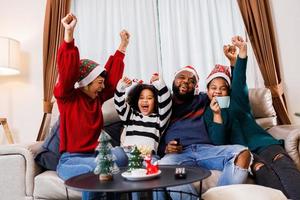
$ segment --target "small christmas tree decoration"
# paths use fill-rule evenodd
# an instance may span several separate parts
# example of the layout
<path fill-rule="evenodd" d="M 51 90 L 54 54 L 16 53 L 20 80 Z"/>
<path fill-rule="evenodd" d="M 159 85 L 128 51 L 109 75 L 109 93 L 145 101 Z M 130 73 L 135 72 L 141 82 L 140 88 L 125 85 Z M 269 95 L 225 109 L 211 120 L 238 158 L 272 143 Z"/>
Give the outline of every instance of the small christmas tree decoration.
<path fill-rule="evenodd" d="M 130 153 L 129 159 L 128 162 L 129 162 L 128 166 L 128 170 L 131 171 L 134 169 L 141 168 L 142 168 L 142 162 L 143 160 L 141 156 L 141 153 L 135 145 L 133 149 Z"/>
<path fill-rule="evenodd" d="M 96 169 L 95 167 L 94 173 L 99 175 L 99 179 L 102 181 L 107 181 L 112 179 L 113 178 L 112 174 L 118 173 L 119 169 L 115 162 L 115 157 L 112 155 L 111 151 L 112 145 L 110 144 L 111 138 L 106 132 L 102 130 L 98 139 L 99 143 L 97 147 L 96 146 L 96 151 L 98 151 L 98 154 L 95 160 L 96 162 Z"/>

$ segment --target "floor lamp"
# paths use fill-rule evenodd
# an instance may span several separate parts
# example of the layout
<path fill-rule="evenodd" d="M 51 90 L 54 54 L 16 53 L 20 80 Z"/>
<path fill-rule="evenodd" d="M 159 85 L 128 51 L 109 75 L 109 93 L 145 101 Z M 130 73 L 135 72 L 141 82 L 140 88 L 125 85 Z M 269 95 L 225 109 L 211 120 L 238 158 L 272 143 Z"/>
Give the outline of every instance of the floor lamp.
<path fill-rule="evenodd" d="M 0 36 L 0 76 L 3 76 L 16 75 L 20 73 L 19 69 L 20 51 L 20 44 L 18 41 L 11 38 L 5 37 Z M 9 144 L 15 143 L 14 142 L 14 140 L 10 130 L 7 122 L 7 118 L 1 117 L 0 118 L 0 125 L 2 125 L 4 130 L 4 133 L 6 137 Z"/>

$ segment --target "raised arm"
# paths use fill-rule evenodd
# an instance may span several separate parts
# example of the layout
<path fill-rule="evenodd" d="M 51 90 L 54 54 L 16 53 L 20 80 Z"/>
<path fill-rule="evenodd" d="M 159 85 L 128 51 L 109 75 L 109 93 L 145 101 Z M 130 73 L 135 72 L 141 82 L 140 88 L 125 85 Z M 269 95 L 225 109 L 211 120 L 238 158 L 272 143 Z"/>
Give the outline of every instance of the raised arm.
<path fill-rule="evenodd" d="M 234 66 L 236 62 L 238 52 L 237 51 L 236 47 L 232 45 L 228 44 L 229 45 L 224 45 L 223 48 L 224 55 L 227 57 L 230 63 L 230 66 Z"/>
<path fill-rule="evenodd" d="M 70 13 L 61 20 L 61 22 L 65 29 L 64 40 L 59 48 L 57 56 L 57 60 L 59 77 L 58 83 L 56 85 L 54 91 L 54 95 L 58 98 L 67 98 L 74 90 L 74 86 L 75 82 L 79 79 L 79 52 L 77 48 L 74 44 L 73 32 L 77 22 L 77 18 L 72 14 Z"/>
<path fill-rule="evenodd" d="M 249 102 L 248 91 L 248 89 L 246 81 L 246 77 L 247 57 L 247 44 L 243 39 L 243 38 L 239 36 L 236 36 L 232 38 L 232 44 L 238 48 L 239 52 L 237 60 L 233 71 L 233 77 L 231 89 L 231 99 L 237 102 L 238 105 L 240 105 L 240 108 L 244 109 L 248 112 L 251 110 Z"/>
<path fill-rule="evenodd" d="M 158 112 L 160 119 L 160 133 L 162 134 L 166 128 L 168 124 L 171 115 L 172 107 L 172 103 L 171 94 L 165 83 L 161 77 L 157 74 L 153 74 L 151 79 L 150 82 L 156 89 L 158 92 Z"/>
<path fill-rule="evenodd" d="M 73 36 L 74 30 L 77 23 L 77 19 L 76 16 L 71 13 L 67 14 L 61 21 L 61 22 L 65 29 L 64 34 L 64 41 L 68 43 L 72 41 L 74 39 Z"/>
<path fill-rule="evenodd" d="M 129 43 L 130 33 L 129 35 L 128 31 L 124 30 L 123 29 L 120 33 L 121 42 L 119 46 L 118 50 L 125 54 L 127 47 Z"/>
<path fill-rule="evenodd" d="M 132 80 L 126 77 L 122 77 L 124 78 L 120 79 L 117 85 L 116 90 L 114 97 L 114 101 L 115 107 L 119 115 L 120 119 L 124 122 L 126 122 L 129 116 L 131 115 L 132 111 L 130 105 L 126 102 L 125 95 L 126 88 L 132 85 Z"/>
<path fill-rule="evenodd" d="M 130 36 L 128 32 L 125 30 L 121 30 L 120 35 L 121 41 L 118 49 L 112 57 L 111 55 L 105 66 L 105 68 L 107 72 L 107 76 L 105 80 L 105 89 L 103 90 L 102 97 L 102 101 L 105 101 L 110 98 L 113 97 L 116 87 L 123 74 L 124 68 L 124 64 L 123 60 L 125 55 L 126 49 L 128 45 Z"/>

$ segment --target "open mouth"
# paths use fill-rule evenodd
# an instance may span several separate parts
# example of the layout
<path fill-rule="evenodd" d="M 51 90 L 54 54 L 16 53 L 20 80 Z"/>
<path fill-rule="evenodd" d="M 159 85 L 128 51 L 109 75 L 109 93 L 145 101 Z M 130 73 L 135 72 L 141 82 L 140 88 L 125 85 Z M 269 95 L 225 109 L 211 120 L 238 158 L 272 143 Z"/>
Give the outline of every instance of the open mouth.
<path fill-rule="evenodd" d="M 183 94 L 187 93 L 188 88 L 187 87 L 186 85 L 181 85 L 179 88 L 179 92 L 181 93 L 185 93 Z"/>
<path fill-rule="evenodd" d="M 141 112 L 148 112 L 149 108 L 149 106 L 147 105 L 142 105 L 141 108 Z"/>

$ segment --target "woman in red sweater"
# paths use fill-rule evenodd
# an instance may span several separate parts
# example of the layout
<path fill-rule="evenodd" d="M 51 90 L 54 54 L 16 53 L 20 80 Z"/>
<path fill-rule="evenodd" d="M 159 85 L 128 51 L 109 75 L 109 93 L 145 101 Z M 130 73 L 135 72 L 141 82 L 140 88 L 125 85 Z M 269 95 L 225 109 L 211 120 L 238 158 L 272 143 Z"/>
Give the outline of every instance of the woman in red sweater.
<path fill-rule="evenodd" d="M 120 32 L 121 41 L 120 46 L 113 56 L 110 56 L 105 66 L 101 66 L 95 62 L 87 59 L 80 60 L 79 52 L 74 43 L 73 33 L 78 19 L 72 14 L 68 14 L 61 22 L 65 29 L 64 40 L 59 49 L 57 57 L 59 78 L 54 90 L 54 94 L 57 100 L 60 116 L 60 151 L 62 154 L 57 167 L 57 174 L 64 180 L 77 175 L 93 171 L 96 166 L 95 160 L 95 147 L 99 144 L 97 140 L 103 126 L 102 104 L 114 95 L 114 91 L 119 80 L 122 76 L 124 68 L 123 60 L 129 40 L 129 33 L 124 30 Z M 83 199 L 93 199 L 89 193 L 83 192 Z"/>

